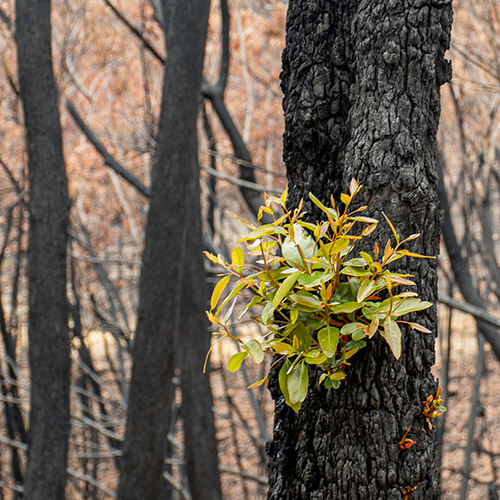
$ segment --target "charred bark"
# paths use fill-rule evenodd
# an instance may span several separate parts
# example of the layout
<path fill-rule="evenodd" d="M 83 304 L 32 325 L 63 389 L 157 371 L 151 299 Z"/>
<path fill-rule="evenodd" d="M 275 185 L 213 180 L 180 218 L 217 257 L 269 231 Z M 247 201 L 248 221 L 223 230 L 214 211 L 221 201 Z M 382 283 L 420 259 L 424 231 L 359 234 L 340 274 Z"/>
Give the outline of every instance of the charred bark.
<path fill-rule="evenodd" d="M 210 0 L 164 1 L 164 7 L 169 25 L 167 31 L 168 58 L 165 69 L 164 85 L 158 137 L 158 153 L 153 167 L 149 214 L 146 231 L 146 239 L 140 283 L 138 320 L 133 350 L 134 364 L 130 386 L 126 429 L 118 494 L 119 500 L 156 499 L 160 497 L 166 438 L 172 400 L 169 388 L 176 364 L 177 345 L 186 341 L 177 331 L 185 333 L 184 326 L 200 328 L 201 324 L 193 325 L 190 317 L 185 323 L 181 313 L 190 314 L 182 304 L 189 292 L 201 287 L 193 279 L 193 259 L 201 260 L 200 251 L 201 237 L 198 230 L 201 223 L 193 224 L 193 217 L 200 217 L 198 195 L 197 147 L 196 124 L 200 94 L 204 50 Z M 214 462 L 210 466 L 213 472 L 211 495 L 192 498 L 220 498 L 216 459 L 213 455 L 209 457 L 199 457 Z M 190 336 L 205 333 L 197 330 L 188 332 Z M 200 241 L 193 249 L 189 247 L 197 237 Z M 198 273 L 197 279 L 203 281 L 203 273 Z M 191 483 L 196 479 L 190 474 Z M 191 455 L 188 448 L 188 462 Z"/>
<path fill-rule="evenodd" d="M 29 305 L 29 356 L 31 372 L 31 405 L 28 460 L 24 487 L 26 499 L 64 499 L 69 426 L 70 346 L 67 319 L 66 284 L 66 255 L 69 203 L 56 89 L 52 68 L 50 13 L 50 1 L 31 2 L 27 0 L 17 0 L 16 5 L 16 19 L 20 92 L 23 105 L 27 138 L 30 194 L 29 208 L 30 224 L 28 259 Z"/>
<path fill-rule="evenodd" d="M 309 191 L 324 200 L 347 191 L 350 179 L 354 177 L 364 186 L 359 196 L 369 205 L 368 214 L 382 221 L 363 250 L 372 252 L 374 239 L 383 247 L 391 234 L 380 213 L 384 211 L 401 235 L 422 234 L 410 250 L 434 257 L 439 251 L 440 213 L 437 195 L 436 134 L 440 110 L 439 88 L 450 76 L 450 65 L 443 57 L 449 43 L 452 16 L 451 1 L 429 2 L 370 1 L 346 0 L 335 2 L 312 0 L 308 2 L 291 1 L 287 21 L 287 44 L 283 57 L 282 83 L 285 115 L 284 155 L 289 179 L 289 203 L 293 208 L 303 196 L 312 217 L 318 215 L 306 200 Z M 379 338 L 354 356 L 345 387 L 328 391 L 318 385 L 316 374 L 311 372 L 310 392 L 300 412 L 296 415 L 285 405 L 275 384 L 270 387 L 276 402 L 274 441 L 269 445 L 270 479 L 269 499 L 340 500 L 357 499 L 403 499 L 405 487 L 416 487 L 411 499 L 438 499 L 440 494 L 435 432 L 424 432 L 421 402 L 438 387 L 430 372 L 434 359 L 434 335 L 403 329 L 403 352 L 399 361 L 395 360 L 384 341 Z M 414 275 L 421 299 L 435 302 L 437 298 L 436 262 L 428 259 L 401 260 L 395 268 Z M 436 333 L 436 306 L 418 315 L 417 321 Z M 409 437 L 418 443 L 401 453 L 397 444 L 411 425 Z"/>

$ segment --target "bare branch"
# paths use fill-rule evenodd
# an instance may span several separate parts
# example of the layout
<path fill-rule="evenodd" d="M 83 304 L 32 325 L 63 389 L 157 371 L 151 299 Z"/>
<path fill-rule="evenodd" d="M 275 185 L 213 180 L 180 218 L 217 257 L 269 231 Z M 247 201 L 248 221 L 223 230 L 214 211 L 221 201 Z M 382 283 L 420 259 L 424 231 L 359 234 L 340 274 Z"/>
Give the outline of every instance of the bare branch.
<path fill-rule="evenodd" d="M 86 124 L 75 108 L 71 101 L 67 100 L 66 106 L 68 110 L 78 126 L 90 142 L 103 158 L 106 164 L 134 187 L 142 194 L 146 197 L 149 197 L 150 191 L 144 184 L 127 169 L 116 161 L 97 138 L 91 129 Z"/>

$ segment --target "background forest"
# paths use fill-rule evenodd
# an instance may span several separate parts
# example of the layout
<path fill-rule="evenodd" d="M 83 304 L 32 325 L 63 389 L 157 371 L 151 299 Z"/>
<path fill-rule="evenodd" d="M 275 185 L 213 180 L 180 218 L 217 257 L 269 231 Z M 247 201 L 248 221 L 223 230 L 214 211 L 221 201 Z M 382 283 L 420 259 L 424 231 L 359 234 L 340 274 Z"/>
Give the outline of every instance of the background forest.
<path fill-rule="evenodd" d="M 138 288 L 151 181 L 151 165 L 155 162 L 165 56 L 162 8 L 157 0 L 56 0 L 52 2 L 52 49 L 71 207 L 67 265 L 71 342 L 71 415 L 66 494 L 71 499 L 115 499 L 118 486 L 118 460 L 122 453 L 132 361 L 133 334 L 137 326 Z M 442 88 L 442 115 L 438 134 L 443 184 L 439 194 L 444 214 L 440 268 L 439 329 L 435 375 L 439 379 L 448 411 L 438 421 L 443 499 L 497 499 L 500 477 L 500 332 L 500 266 L 498 262 L 500 224 L 500 4 L 493 0 L 455 1 L 451 51 L 447 54 L 453 64 L 453 80 Z M 243 228 L 226 211 L 253 218 L 264 191 L 277 194 L 287 186 L 282 157 L 283 116 L 279 75 L 284 44 L 287 1 L 275 0 L 212 1 L 206 44 L 200 111 L 197 120 L 203 244 L 208 251 L 227 255 L 243 234 Z M 0 0 L 0 355 L 0 500 L 22 499 L 26 459 L 30 385 L 27 346 L 27 158 L 14 35 L 14 1 Z M 225 367 L 234 347 L 230 342 L 216 345 L 209 369 L 219 464 L 223 498 L 253 500 L 267 497 L 266 444 L 272 431 L 273 404 L 266 388 L 246 389 L 249 384 L 263 377 L 269 366 L 245 366 L 234 376 Z M 205 347 L 195 354 L 191 342 L 204 346 L 210 336 L 207 329 L 203 339 L 180 340 L 173 386 L 163 388 L 171 397 L 162 499 L 195 499 L 185 466 L 185 455 L 198 441 L 205 442 L 204 429 L 192 439 L 184 434 L 182 423 L 189 415 L 186 401 L 195 401 L 208 383 L 200 368 L 192 371 L 190 381 L 180 382 L 185 358 L 204 359 Z M 189 224 L 181 211 L 162 214 L 169 224 Z M 207 283 L 214 284 L 218 268 L 206 261 Z M 184 312 L 196 307 L 195 297 L 182 295 Z M 239 323 L 237 332 L 245 338 L 255 326 Z"/>

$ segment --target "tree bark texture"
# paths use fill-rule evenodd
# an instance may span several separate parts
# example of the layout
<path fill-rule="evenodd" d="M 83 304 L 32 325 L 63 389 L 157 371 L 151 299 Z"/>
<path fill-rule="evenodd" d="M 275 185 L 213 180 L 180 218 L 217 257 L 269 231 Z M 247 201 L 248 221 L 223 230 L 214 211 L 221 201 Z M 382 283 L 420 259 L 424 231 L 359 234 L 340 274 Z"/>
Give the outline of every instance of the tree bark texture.
<path fill-rule="evenodd" d="M 201 233 L 199 204 L 196 124 L 198 111 L 209 6 L 209 0 L 176 0 L 163 2 L 168 24 L 167 35 L 168 58 L 166 62 L 161 112 L 157 142 L 158 146 L 157 156 L 153 166 L 150 203 L 140 284 L 138 320 L 133 351 L 134 363 L 128 401 L 127 423 L 118 493 L 119 500 L 158 499 L 160 495 L 168 426 L 170 418 L 171 392 L 168 387 L 172 382 L 179 345 L 206 334 L 205 325 L 198 321 L 190 307 L 198 303 L 205 284 L 201 259 Z M 193 452 L 188 443 L 187 449 L 188 471 L 194 498 L 219 499 L 220 495 L 217 468 L 217 454 L 198 458 L 210 462 L 202 471 L 210 470 L 210 477 L 199 478 L 197 485 L 190 470 L 190 462 Z M 214 434 L 212 443 L 205 443 L 205 449 L 215 450 Z M 184 406 L 185 425 L 191 420 L 185 415 L 191 409 Z M 182 303 L 187 297 L 190 301 L 187 307 Z M 207 395 L 201 395 L 200 400 L 207 401 Z M 197 375 L 202 378 L 202 365 Z M 206 494 L 198 493 L 202 486 Z M 185 434 L 190 436 L 191 428 Z M 191 356 L 189 351 L 183 355 Z"/>
<path fill-rule="evenodd" d="M 29 356 L 31 372 L 31 404 L 28 458 L 24 489 L 26 500 L 63 499 L 66 480 L 67 447 L 69 430 L 70 345 L 67 321 L 66 282 L 66 258 L 67 230 L 70 206 L 62 145 L 56 86 L 52 70 L 50 8 L 50 0 L 37 1 L 17 0 L 16 5 L 16 18 L 20 93 L 23 104 L 27 137 L 30 195 L 29 209 L 30 221 L 28 260 L 29 304 Z"/>
<path fill-rule="evenodd" d="M 374 240 L 383 249 L 391 232 L 380 213 L 385 212 L 401 235 L 423 234 L 407 249 L 435 257 L 439 251 L 440 213 L 436 192 L 437 181 L 436 138 L 440 109 L 439 87 L 451 77 L 451 66 L 443 56 L 449 44 L 452 16 L 451 1 L 351 0 L 290 0 L 287 22 L 287 43 L 283 56 L 282 82 L 285 117 L 284 155 L 289 179 L 289 204 L 293 209 L 302 197 L 313 218 L 320 216 L 306 197 L 310 191 L 324 201 L 348 190 L 349 181 L 354 177 L 364 186 L 357 201 L 370 206 L 365 214 L 379 219 L 380 225 L 361 249 L 372 253 Z M 435 333 L 430 335 L 403 328 L 403 348 L 400 360 L 396 361 L 386 344 L 379 336 L 353 357 L 346 384 L 337 390 L 326 390 L 317 383 L 319 375 L 311 370 L 310 391 L 300 412 L 296 414 L 285 405 L 276 383 L 270 385 L 276 404 L 274 438 L 269 446 L 270 466 L 269 499 L 338 500 L 403 500 L 406 487 L 416 487 L 410 499 L 437 499 L 440 495 L 436 442 L 434 431 L 423 432 L 422 402 L 438 388 L 430 371 L 435 359 L 434 338 L 437 333 L 436 306 L 423 312 L 403 319 L 417 320 Z M 413 274 L 421 299 L 435 302 L 437 298 L 436 260 L 404 258 L 396 262 L 394 269 Z M 404 451 L 399 450 L 398 443 L 411 425 L 409 437 L 418 443 Z"/>

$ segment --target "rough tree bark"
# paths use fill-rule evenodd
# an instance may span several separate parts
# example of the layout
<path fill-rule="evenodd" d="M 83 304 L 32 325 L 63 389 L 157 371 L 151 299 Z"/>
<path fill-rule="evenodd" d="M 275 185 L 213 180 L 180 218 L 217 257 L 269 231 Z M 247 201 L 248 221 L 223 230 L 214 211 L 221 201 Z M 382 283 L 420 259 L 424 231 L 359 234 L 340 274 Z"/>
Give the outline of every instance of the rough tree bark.
<path fill-rule="evenodd" d="M 16 5 L 16 18 L 20 93 L 23 104 L 27 137 L 30 195 L 29 209 L 30 221 L 28 260 L 29 304 L 29 356 L 31 372 L 31 404 L 28 458 L 24 489 L 26 499 L 63 499 L 66 480 L 67 447 L 69 430 L 70 343 L 67 322 L 66 281 L 66 254 L 69 201 L 62 145 L 56 87 L 52 70 L 50 8 L 50 0 L 37 1 L 17 0 Z"/>
<path fill-rule="evenodd" d="M 166 63 L 161 113 L 159 126 L 157 156 L 153 167 L 149 211 L 139 293 L 139 313 L 133 352 L 134 362 L 129 395 L 127 421 L 118 494 L 119 500 L 156 499 L 160 496 L 164 456 L 171 404 L 171 392 L 168 388 L 172 382 L 179 343 L 185 346 L 206 334 L 206 326 L 193 307 L 203 301 L 204 278 L 201 248 L 201 233 L 198 182 L 196 121 L 198 112 L 209 4 L 209 0 L 163 0 L 168 25 L 167 36 L 168 57 Z M 187 441 L 193 436 L 197 439 L 204 431 L 205 441 L 196 453 L 191 442 L 186 443 L 186 459 L 191 492 L 194 499 L 216 500 L 221 498 L 213 423 L 201 418 L 200 404 L 211 406 L 209 390 L 202 388 L 197 401 L 183 401 L 184 422 Z M 183 371 L 183 385 L 189 380 L 193 383 L 193 358 L 179 362 Z M 207 352 L 203 342 L 193 352 L 184 350 L 183 357 L 195 358 L 198 351 Z M 196 405 L 194 414 L 185 404 Z M 193 387 L 182 396 L 189 399 Z M 200 365 L 196 376 L 202 377 Z M 205 309 L 198 305 L 200 314 Z"/>
<path fill-rule="evenodd" d="M 439 86 L 449 79 L 452 70 L 444 55 L 449 43 L 452 15 L 451 0 L 430 2 L 419 0 L 311 0 L 307 2 L 292 0 L 289 6 L 282 78 L 285 118 L 284 155 L 289 179 L 289 205 L 293 207 L 310 192 L 327 201 L 329 196 L 347 192 L 350 178 L 357 178 L 364 187 L 359 196 L 369 205 L 368 214 L 382 220 L 381 211 L 385 212 L 402 235 L 422 233 L 410 250 L 434 256 L 439 250 L 440 214 L 437 198 L 436 134 L 440 110 Z M 399 361 L 395 360 L 383 339 L 371 343 L 353 358 L 346 385 L 335 391 L 320 387 L 313 372 L 308 397 L 297 416 L 286 406 L 275 384 L 270 387 L 276 403 L 274 438 L 269 446 L 270 466 L 269 499 L 337 500 L 360 499 L 403 499 L 406 487 L 416 487 L 410 499 L 438 499 L 440 494 L 435 432 L 424 433 L 421 402 L 438 388 L 430 372 L 434 359 L 434 335 L 403 329 L 403 352 Z M 414 275 L 422 299 L 436 302 L 437 294 L 436 261 L 416 258 L 403 263 L 400 259 L 397 266 Z M 436 333 L 436 311 L 435 307 L 418 315 L 418 321 Z M 382 221 L 373 236 L 383 248 L 391 232 Z M 399 453 L 398 443 L 411 425 L 410 436 L 418 444 Z M 309 202 L 304 206 L 317 216 Z"/>

